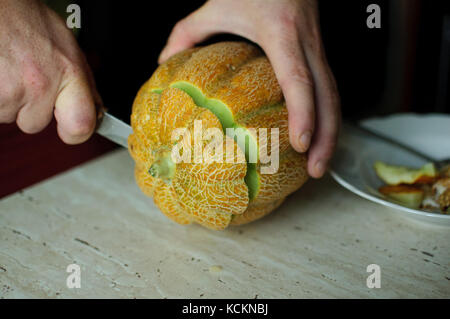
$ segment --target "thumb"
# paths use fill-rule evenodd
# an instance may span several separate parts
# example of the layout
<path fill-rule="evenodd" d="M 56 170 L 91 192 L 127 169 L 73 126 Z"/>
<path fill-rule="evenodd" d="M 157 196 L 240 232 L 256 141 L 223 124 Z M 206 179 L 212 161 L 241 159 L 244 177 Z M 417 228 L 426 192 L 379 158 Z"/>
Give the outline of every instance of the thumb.
<path fill-rule="evenodd" d="M 161 63 L 165 62 L 168 58 L 177 53 L 189 48 L 202 41 L 219 32 L 216 25 L 207 21 L 202 7 L 177 23 L 172 30 L 166 45 L 159 55 L 158 62 Z"/>
<path fill-rule="evenodd" d="M 82 71 L 69 75 L 62 81 L 62 85 L 56 100 L 54 113 L 57 123 L 57 128 L 58 134 L 63 141 L 68 144 L 78 144 L 87 140 L 93 134 L 96 124 L 96 110 L 94 97 L 96 96 L 92 91 L 87 75 Z"/>

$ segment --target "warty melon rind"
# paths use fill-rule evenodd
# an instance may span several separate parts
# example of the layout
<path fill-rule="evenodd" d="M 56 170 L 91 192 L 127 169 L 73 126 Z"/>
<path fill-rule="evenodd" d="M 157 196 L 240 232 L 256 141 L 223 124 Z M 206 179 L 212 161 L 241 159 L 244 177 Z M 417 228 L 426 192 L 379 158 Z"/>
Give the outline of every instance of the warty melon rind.
<path fill-rule="evenodd" d="M 289 144 L 287 113 L 282 93 L 269 62 L 259 49 L 249 44 L 236 42 L 224 42 L 201 48 L 195 48 L 179 53 L 160 66 L 149 80 L 143 85 L 135 99 L 131 120 L 133 133 L 129 138 L 130 153 L 136 162 L 136 181 L 145 194 L 153 196 L 156 204 L 168 217 L 181 224 L 195 222 L 213 229 L 224 229 L 230 224 L 241 224 L 255 220 L 269 213 L 281 204 L 287 195 L 298 189 L 308 178 L 306 170 L 306 155 L 295 152 Z M 225 131 L 226 127 L 239 127 L 244 129 L 245 145 L 235 143 L 236 158 L 242 151 L 248 159 L 248 149 L 259 149 L 258 138 L 249 132 L 247 128 L 279 128 L 279 168 L 275 174 L 261 174 L 262 163 L 258 159 L 256 163 L 213 163 L 209 164 L 179 163 L 170 170 L 171 178 L 167 179 L 151 176 L 148 171 L 165 156 L 174 145 L 168 138 L 172 130 L 178 127 L 186 127 L 192 131 L 192 124 L 196 118 L 206 122 L 206 127 L 218 127 Z"/>

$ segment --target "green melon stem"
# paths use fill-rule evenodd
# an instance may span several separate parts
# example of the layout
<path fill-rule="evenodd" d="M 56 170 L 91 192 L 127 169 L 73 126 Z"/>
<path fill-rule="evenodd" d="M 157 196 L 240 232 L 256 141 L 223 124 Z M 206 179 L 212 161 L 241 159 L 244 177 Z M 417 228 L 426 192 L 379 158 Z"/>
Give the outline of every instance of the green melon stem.
<path fill-rule="evenodd" d="M 149 174 L 153 177 L 155 178 L 159 178 L 164 180 L 169 181 L 174 177 L 175 171 L 175 164 L 172 160 L 170 152 L 167 152 L 161 156 L 156 159 L 156 160 L 151 166 L 149 170 Z"/>

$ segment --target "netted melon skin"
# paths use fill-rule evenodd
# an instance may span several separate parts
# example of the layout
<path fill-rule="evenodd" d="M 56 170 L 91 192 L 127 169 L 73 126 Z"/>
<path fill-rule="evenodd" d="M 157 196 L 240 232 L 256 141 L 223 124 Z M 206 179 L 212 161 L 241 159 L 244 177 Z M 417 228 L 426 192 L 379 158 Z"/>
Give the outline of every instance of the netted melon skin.
<path fill-rule="evenodd" d="M 296 153 L 289 144 L 288 129 L 288 115 L 282 93 L 269 62 L 262 52 L 250 44 L 238 42 L 222 42 L 205 47 L 192 49 L 179 53 L 160 66 L 146 83 L 140 89 L 134 101 L 131 119 L 133 133 L 129 138 L 129 151 L 136 163 L 135 174 L 137 184 L 145 194 L 154 198 L 155 203 L 166 216 L 178 223 L 183 224 L 197 223 L 212 229 L 221 230 L 230 225 L 240 225 L 256 220 L 268 214 L 279 206 L 287 196 L 302 186 L 308 178 L 305 154 Z M 245 180 L 248 168 L 246 163 L 182 163 L 176 164 L 174 176 L 169 180 L 151 177 L 148 170 L 161 154 L 172 149 L 171 133 L 175 128 L 186 127 L 192 133 L 194 120 L 202 120 L 203 127 L 223 129 L 226 123 L 207 108 L 200 105 L 197 98 L 183 89 L 186 85 L 194 87 L 207 99 L 218 101 L 226 106 L 231 117 L 224 117 L 240 127 L 253 128 L 279 128 L 279 168 L 275 174 L 261 174 L 262 163 L 258 161 L 254 166 L 258 183 L 257 191 L 250 195 L 248 186 Z M 242 158 L 243 153 L 234 140 L 235 159 Z M 224 135 L 224 140 L 230 138 Z"/>

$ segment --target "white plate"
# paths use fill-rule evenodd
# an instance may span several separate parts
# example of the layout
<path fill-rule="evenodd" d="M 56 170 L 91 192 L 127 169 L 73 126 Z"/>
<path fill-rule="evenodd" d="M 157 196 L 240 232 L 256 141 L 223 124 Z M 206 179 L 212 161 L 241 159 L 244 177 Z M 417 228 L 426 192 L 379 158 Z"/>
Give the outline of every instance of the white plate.
<path fill-rule="evenodd" d="M 377 189 L 384 184 L 377 176 L 373 168 L 374 161 L 380 160 L 391 164 L 418 167 L 426 163 L 424 160 L 392 145 L 356 130 L 349 126 L 344 125 L 341 134 L 335 156 L 331 164 L 330 173 L 337 182 L 351 191 L 367 199 L 391 208 L 396 212 L 402 213 L 406 216 L 423 221 L 446 226 L 450 226 L 450 215 L 408 208 L 391 201 L 380 193 Z M 365 120 L 360 123 L 363 127 L 389 137 L 429 155 L 439 160 L 450 157 L 450 115 L 440 114 L 420 115 L 407 113 L 380 118 L 373 118 Z"/>

